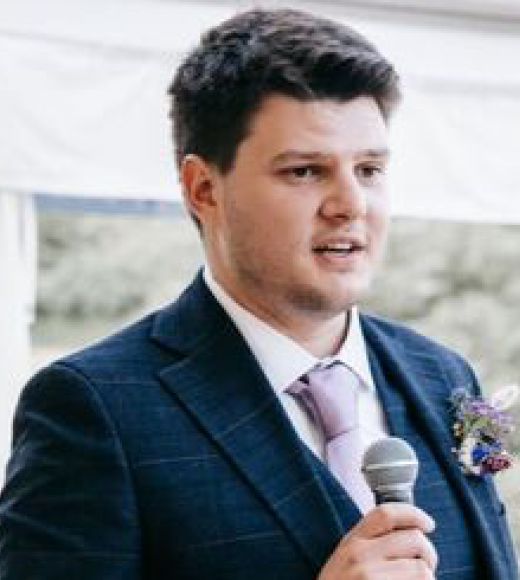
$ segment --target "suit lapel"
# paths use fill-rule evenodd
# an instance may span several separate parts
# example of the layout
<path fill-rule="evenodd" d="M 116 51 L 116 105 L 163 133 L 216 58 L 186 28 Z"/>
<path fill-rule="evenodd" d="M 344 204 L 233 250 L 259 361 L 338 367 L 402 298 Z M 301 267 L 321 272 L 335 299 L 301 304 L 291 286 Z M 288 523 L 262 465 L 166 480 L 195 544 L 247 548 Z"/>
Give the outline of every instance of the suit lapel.
<path fill-rule="evenodd" d="M 184 357 L 160 373 L 161 380 L 169 391 L 208 435 L 279 520 L 289 535 L 302 551 L 312 568 L 316 570 L 330 554 L 343 533 L 341 521 L 304 446 L 298 438 L 280 403 L 246 344 L 230 320 L 209 292 L 199 277 L 190 290 L 168 311 L 159 319 L 153 333 L 153 339 L 173 350 L 185 353 Z"/>
<path fill-rule="evenodd" d="M 454 364 L 447 360 L 442 362 L 427 351 L 418 349 L 416 344 L 407 344 L 404 338 L 393 331 L 391 337 L 380 329 L 375 321 L 363 317 L 363 329 L 369 348 L 369 355 L 391 434 L 408 439 L 410 432 L 409 421 L 418 432 L 418 436 L 422 437 L 453 488 L 470 520 L 484 561 L 489 568 L 489 578 L 502 578 L 504 573 L 501 562 L 503 553 L 497 548 L 497 541 L 492 536 L 486 514 L 495 510 L 489 487 L 483 480 L 464 476 L 451 450 L 455 443 L 450 430 L 454 420 L 450 413 L 448 397 L 453 388 L 465 384 L 454 384 L 455 379 L 444 370 Z"/>

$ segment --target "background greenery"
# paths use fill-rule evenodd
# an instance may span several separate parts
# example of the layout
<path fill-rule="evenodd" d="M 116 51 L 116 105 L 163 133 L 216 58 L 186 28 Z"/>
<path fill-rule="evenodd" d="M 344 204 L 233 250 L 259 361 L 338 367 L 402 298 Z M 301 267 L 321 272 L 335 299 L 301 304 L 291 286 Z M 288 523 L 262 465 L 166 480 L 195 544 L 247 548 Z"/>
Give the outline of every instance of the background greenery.
<path fill-rule="evenodd" d="M 364 307 L 401 321 L 454 348 L 471 361 L 486 391 L 520 380 L 520 227 L 430 222 L 400 219 L 394 222 L 386 263 Z M 202 262 L 202 254 L 196 230 L 187 217 L 144 217 L 65 213 L 39 213 L 40 273 L 34 342 L 36 349 L 70 350 L 110 331 L 152 308 L 172 300 L 192 277 Z M 499 475 L 498 482 L 507 505 L 517 544 L 520 550 L 520 468 Z M 520 429 L 512 439 L 513 448 L 520 454 Z M 520 404 L 516 409 L 517 424 L 520 424 Z"/>

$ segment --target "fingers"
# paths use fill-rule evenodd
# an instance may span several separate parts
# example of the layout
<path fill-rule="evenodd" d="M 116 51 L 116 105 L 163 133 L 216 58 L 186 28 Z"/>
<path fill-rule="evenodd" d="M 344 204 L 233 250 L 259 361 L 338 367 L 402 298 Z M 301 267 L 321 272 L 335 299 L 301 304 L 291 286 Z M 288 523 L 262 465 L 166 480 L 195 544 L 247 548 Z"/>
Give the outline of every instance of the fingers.
<path fill-rule="evenodd" d="M 435 570 L 431 569 L 423 560 L 419 559 L 381 560 L 375 560 L 352 563 L 351 561 L 340 558 L 336 551 L 333 556 L 327 563 L 320 573 L 318 580 L 424 580 L 435 580 Z"/>
<path fill-rule="evenodd" d="M 416 528 L 424 533 L 431 533 L 435 527 L 435 522 L 430 516 L 420 509 L 414 506 L 406 504 L 388 503 L 379 506 L 370 511 L 353 530 L 357 534 L 369 538 L 385 535 L 395 530 Z"/>
<path fill-rule="evenodd" d="M 355 528 L 343 539 L 342 543 L 350 544 L 351 555 L 357 560 L 373 561 L 381 558 L 387 560 L 416 559 L 424 561 L 429 569 L 435 570 L 438 562 L 437 554 L 434 547 L 424 534 L 432 532 L 435 526 L 433 519 L 423 511 L 416 507 L 406 504 L 392 504 L 388 503 L 377 507 L 367 514 Z"/>
<path fill-rule="evenodd" d="M 421 560 L 401 560 L 392 562 L 376 562 L 365 567 L 359 567 L 351 568 L 346 575 L 342 575 L 338 580 L 388 580 L 392 579 L 405 580 L 435 580 L 435 573 Z"/>
<path fill-rule="evenodd" d="M 387 580 L 392 577 L 401 580 L 432 580 L 438 563 L 438 558 L 434 547 L 425 535 L 434 529 L 434 521 L 424 512 L 416 507 L 404 504 L 386 504 L 377 507 L 364 517 L 342 540 L 327 562 L 319 576 L 319 580 Z"/>
<path fill-rule="evenodd" d="M 388 559 L 406 559 L 421 560 L 426 563 L 427 567 L 434 572 L 437 567 L 438 561 L 437 553 L 432 543 L 425 537 L 423 533 L 415 529 L 414 530 L 398 531 L 391 535 L 389 539 L 389 552 L 393 555 Z"/>
<path fill-rule="evenodd" d="M 350 559 L 355 562 L 368 561 L 375 561 L 382 559 L 393 561 L 400 560 L 422 560 L 430 570 L 434 571 L 437 567 L 438 559 L 436 551 L 432 544 L 420 530 L 416 529 L 410 529 L 406 530 L 398 530 L 384 536 L 379 536 L 371 541 L 364 538 L 356 538 L 350 547 L 351 552 Z"/>

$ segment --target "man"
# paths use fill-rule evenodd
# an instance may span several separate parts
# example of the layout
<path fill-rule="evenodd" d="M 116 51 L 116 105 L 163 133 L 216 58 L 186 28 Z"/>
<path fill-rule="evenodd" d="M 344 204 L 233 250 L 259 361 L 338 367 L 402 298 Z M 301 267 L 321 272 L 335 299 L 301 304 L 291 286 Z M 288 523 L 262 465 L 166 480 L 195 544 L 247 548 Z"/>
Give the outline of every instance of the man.
<path fill-rule="evenodd" d="M 357 313 L 356 304 L 369 287 L 384 248 L 388 221 L 386 183 L 388 158 L 387 121 L 399 98 L 398 79 L 391 65 L 362 36 L 330 21 L 291 10 L 255 10 L 241 14 L 207 33 L 181 66 L 171 88 L 177 157 L 186 204 L 199 228 L 208 264 L 177 302 L 83 352 L 51 365 L 32 380 L 21 397 L 14 427 L 14 447 L 0 509 L 0 579 L 245 579 L 322 580 L 452 578 L 516 579 L 516 565 L 500 502 L 489 479 L 465 478 L 453 456 L 448 396 L 456 385 L 479 389 L 469 368 L 457 355 L 399 326 Z M 339 450 L 347 471 L 336 472 L 319 414 L 310 412 L 314 377 L 332 372 L 341 369 L 344 382 L 334 392 L 355 392 L 355 434 L 362 447 L 389 433 L 404 438 L 414 447 L 422 464 L 415 492 L 417 507 L 395 504 L 375 507 L 359 479 L 359 459 L 353 443 Z"/>

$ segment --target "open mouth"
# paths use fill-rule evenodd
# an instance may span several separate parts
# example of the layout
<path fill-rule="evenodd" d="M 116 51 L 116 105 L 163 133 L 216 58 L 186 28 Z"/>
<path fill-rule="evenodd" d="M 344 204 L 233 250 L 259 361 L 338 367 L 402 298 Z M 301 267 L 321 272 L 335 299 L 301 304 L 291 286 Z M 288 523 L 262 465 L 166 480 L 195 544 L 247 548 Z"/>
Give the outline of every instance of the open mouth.
<path fill-rule="evenodd" d="M 356 244 L 350 243 L 331 243 L 333 244 L 328 244 L 314 248 L 315 252 L 323 254 L 325 253 L 338 254 L 350 254 L 362 250 L 362 246 Z"/>

